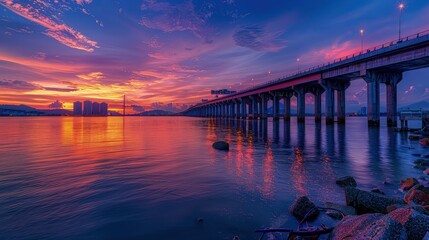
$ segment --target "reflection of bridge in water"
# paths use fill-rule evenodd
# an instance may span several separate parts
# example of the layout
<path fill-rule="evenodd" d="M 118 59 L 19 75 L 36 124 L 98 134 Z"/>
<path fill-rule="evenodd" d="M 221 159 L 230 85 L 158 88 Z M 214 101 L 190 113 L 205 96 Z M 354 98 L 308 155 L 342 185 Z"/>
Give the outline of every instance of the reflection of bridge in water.
<path fill-rule="evenodd" d="M 363 78 L 367 84 L 368 124 L 376 126 L 380 125 L 380 82 L 386 85 L 387 120 L 388 126 L 397 126 L 397 85 L 402 79 L 402 73 L 406 71 L 429 67 L 429 30 L 381 45 L 337 60 L 333 62 L 315 67 L 278 80 L 272 81 L 226 96 L 201 103 L 189 109 L 183 113 L 190 116 L 247 118 L 252 119 L 264 119 L 268 117 L 268 101 L 272 100 L 273 108 L 273 118 L 278 119 L 281 115 L 279 109 L 280 99 L 283 99 L 284 107 L 283 119 L 289 120 L 291 115 L 291 96 L 297 96 L 297 118 L 300 123 L 305 121 L 305 94 L 310 93 L 314 95 L 315 103 L 315 121 L 321 121 L 322 111 L 321 105 L 323 92 L 325 96 L 325 108 L 326 124 L 334 123 L 335 105 L 335 91 L 337 95 L 337 119 L 338 123 L 344 123 L 346 114 L 345 107 L 345 91 L 349 86 L 352 80 Z"/>

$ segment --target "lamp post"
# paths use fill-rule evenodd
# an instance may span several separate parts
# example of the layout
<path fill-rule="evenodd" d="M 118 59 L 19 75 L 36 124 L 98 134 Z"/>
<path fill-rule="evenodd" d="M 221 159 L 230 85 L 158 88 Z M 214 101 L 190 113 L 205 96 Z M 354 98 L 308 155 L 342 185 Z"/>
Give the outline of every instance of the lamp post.
<path fill-rule="evenodd" d="M 364 29 L 360 29 L 361 44 L 361 53 L 363 50 L 363 41 Z"/>
<path fill-rule="evenodd" d="M 398 40 L 402 39 L 401 38 L 401 26 L 402 10 L 404 9 L 405 5 L 402 3 L 400 3 L 398 7 L 400 11 L 399 20 L 399 35 Z"/>
<path fill-rule="evenodd" d="M 297 58 L 296 60 L 297 64 L 298 72 L 300 71 L 300 58 Z"/>

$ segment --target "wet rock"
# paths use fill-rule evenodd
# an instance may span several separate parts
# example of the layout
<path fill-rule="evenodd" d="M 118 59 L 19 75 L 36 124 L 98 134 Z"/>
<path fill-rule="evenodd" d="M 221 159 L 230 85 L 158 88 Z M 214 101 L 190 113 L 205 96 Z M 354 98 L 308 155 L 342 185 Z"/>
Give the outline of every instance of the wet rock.
<path fill-rule="evenodd" d="M 386 217 L 398 222 L 405 228 L 408 239 L 422 239 L 429 230 L 429 216 L 422 214 L 419 212 L 409 208 L 400 208 L 386 215 Z"/>
<path fill-rule="evenodd" d="M 339 222 L 332 233 L 331 238 L 332 240 L 355 239 L 387 240 L 394 239 L 404 240 L 407 239 L 407 235 L 406 231 L 398 221 L 389 218 L 382 214 L 377 213 L 373 214 L 366 214 L 358 216 L 348 216 Z"/>
<path fill-rule="evenodd" d="M 429 168 L 426 168 L 423 172 L 423 174 L 429 175 Z"/>
<path fill-rule="evenodd" d="M 223 141 L 220 141 L 213 143 L 212 147 L 218 150 L 223 150 L 228 151 L 229 149 L 229 144 L 227 142 Z"/>
<path fill-rule="evenodd" d="M 429 211 L 427 210 L 423 207 L 419 205 L 413 205 L 399 204 L 395 204 L 387 207 L 388 213 L 395 211 L 397 209 L 401 208 L 412 209 L 426 215 L 429 215 Z"/>
<path fill-rule="evenodd" d="M 385 193 L 378 188 L 373 188 L 371 191 L 371 192 L 380 194 L 385 195 Z"/>
<path fill-rule="evenodd" d="M 429 166 L 429 160 L 425 159 L 418 159 L 414 161 L 414 164 L 424 166 Z"/>
<path fill-rule="evenodd" d="M 335 209 L 341 211 L 341 213 L 338 212 L 333 210 L 326 210 L 326 214 L 331 217 L 335 219 L 340 219 L 344 216 L 341 215 L 342 212 L 345 216 L 350 215 L 356 215 L 356 209 L 350 206 L 342 205 L 330 202 L 325 202 L 324 205 L 325 208 L 330 208 Z"/>
<path fill-rule="evenodd" d="M 239 240 L 241 239 L 237 236 L 235 236 L 234 235 L 233 240 Z"/>
<path fill-rule="evenodd" d="M 358 214 L 371 213 L 387 213 L 387 207 L 394 204 L 405 204 L 404 200 L 397 198 L 389 197 L 381 194 L 364 191 L 356 188 L 346 187 L 345 192 L 346 202 L 348 206 L 351 206 L 355 208 Z"/>
<path fill-rule="evenodd" d="M 346 177 L 342 177 L 336 180 L 336 184 L 342 187 L 356 187 L 357 185 L 356 181 L 355 180 L 352 176 L 344 176 Z"/>
<path fill-rule="evenodd" d="M 420 144 L 425 146 L 429 146 L 429 138 L 423 138 L 419 140 L 419 142 Z"/>
<path fill-rule="evenodd" d="M 407 190 L 411 189 L 414 185 L 418 184 L 418 183 L 417 179 L 413 178 L 408 178 L 404 180 L 401 180 L 400 183 L 400 189 L 403 190 Z"/>
<path fill-rule="evenodd" d="M 320 212 L 317 208 L 313 202 L 311 202 L 307 196 L 302 196 L 297 199 L 294 204 L 290 206 L 289 211 L 292 215 L 296 217 L 299 221 L 303 220 L 305 216 L 308 212 L 308 215 L 307 220 L 311 220 L 316 218 L 319 214 Z"/>
<path fill-rule="evenodd" d="M 202 224 L 204 221 L 204 219 L 200 217 L 199 218 L 198 217 L 196 221 L 198 224 Z"/>
<path fill-rule="evenodd" d="M 424 206 L 429 205 L 429 194 L 417 189 L 413 189 L 413 190 L 408 191 L 404 198 L 405 201 L 408 205 L 412 201 L 417 204 L 420 205 Z"/>

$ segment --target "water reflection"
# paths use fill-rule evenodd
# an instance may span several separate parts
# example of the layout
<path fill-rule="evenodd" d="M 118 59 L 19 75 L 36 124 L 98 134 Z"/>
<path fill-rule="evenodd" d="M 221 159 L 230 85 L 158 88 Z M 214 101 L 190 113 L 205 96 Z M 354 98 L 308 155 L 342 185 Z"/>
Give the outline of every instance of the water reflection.
<path fill-rule="evenodd" d="M 284 214 L 284 210 L 298 195 L 307 194 L 316 201 L 331 201 L 343 203 L 344 191 L 335 184 L 336 177 L 353 174 L 361 188 L 368 190 L 388 177 L 392 182 L 421 173 L 412 168 L 412 153 L 427 154 L 429 149 L 423 148 L 416 142 L 410 142 L 404 134 L 391 132 L 385 127 L 368 129 L 366 119 L 351 118 L 346 125 L 327 125 L 310 122 L 298 124 L 294 118 L 289 121 L 258 120 L 254 121 L 227 119 L 208 119 L 173 117 L 157 118 L 46 118 L 0 118 L 0 125 L 9 127 L 3 129 L 0 141 L 0 206 L 0 233 L 4 239 L 97 239 L 101 238 L 122 239 L 167 239 L 173 237 L 179 239 L 227 239 L 238 234 L 241 239 L 254 239 L 253 230 L 262 226 L 277 216 Z M 230 151 L 217 151 L 212 148 L 212 143 L 219 140 L 230 141 Z M 385 185 L 385 192 L 393 194 L 397 184 Z M 293 218 L 286 217 L 284 223 L 288 225 L 297 224 Z M 194 223 L 199 216 L 205 219 L 203 226 Z"/>

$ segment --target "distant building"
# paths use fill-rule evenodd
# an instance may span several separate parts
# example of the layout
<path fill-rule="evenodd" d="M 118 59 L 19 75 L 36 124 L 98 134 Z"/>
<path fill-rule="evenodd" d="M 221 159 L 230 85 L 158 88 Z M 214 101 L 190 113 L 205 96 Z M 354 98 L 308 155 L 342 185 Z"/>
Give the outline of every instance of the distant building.
<path fill-rule="evenodd" d="M 82 102 L 78 101 L 77 101 L 73 103 L 73 115 L 81 116 L 83 113 Z"/>
<path fill-rule="evenodd" d="M 91 116 L 92 114 L 92 102 L 88 100 L 86 101 L 84 101 L 84 106 L 83 115 L 86 116 Z"/>
<path fill-rule="evenodd" d="M 92 115 L 96 116 L 100 115 L 100 104 L 97 102 L 93 102 L 92 105 Z"/>
<path fill-rule="evenodd" d="M 104 102 L 103 101 L 100 105 L 100 115 L 103 116 L 107 116 L 108 114 L 108 104 Z"/>

